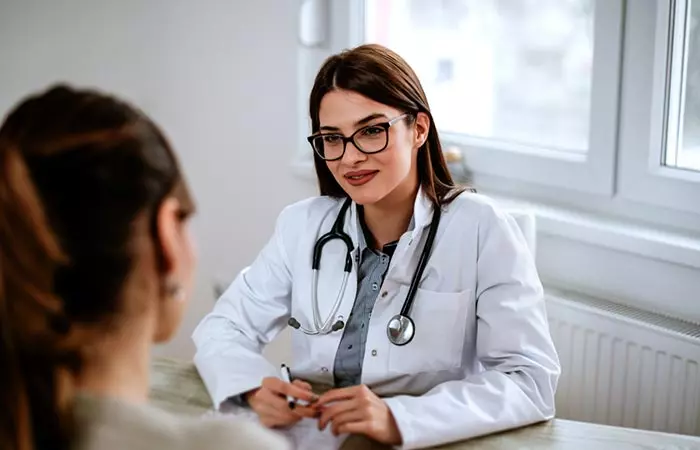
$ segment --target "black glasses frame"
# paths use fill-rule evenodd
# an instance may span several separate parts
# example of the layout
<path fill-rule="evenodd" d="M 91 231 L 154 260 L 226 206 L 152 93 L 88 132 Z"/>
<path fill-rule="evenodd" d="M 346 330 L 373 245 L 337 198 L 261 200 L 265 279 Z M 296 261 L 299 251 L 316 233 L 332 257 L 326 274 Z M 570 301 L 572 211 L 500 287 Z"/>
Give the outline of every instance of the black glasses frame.
<path fill-rule="evenodd" d="M 306 137 L 313 150 L 320 158 L 326 161 L 335 161 L 341 159 L 344 155 L 348 142 L 352 142 L 355 147 L 361 152 L 365 154 L 376 154 L 386 149 L 389 142 L 389 135 L 388 131 L 390 127 L 399 121 L 411 115 L 411 113 L 405 113 L 386 122 L 371 124 L 358 129 L 348 137 L 346 137 L 339 133 L 319 133 Z M 358 133 L 372 127 L 380 127 L 384 129 L 386 136 L 386 140 L 384 145 L 381 149 L 374 151 L 366 151 L 355 141 L 355 137 Z M 343 150 L 339 156 L 335 158 L 327 158 L 317 150 L 313 143 L 314 139 L 325 136 L 336 136 L 343 141 Z"/>

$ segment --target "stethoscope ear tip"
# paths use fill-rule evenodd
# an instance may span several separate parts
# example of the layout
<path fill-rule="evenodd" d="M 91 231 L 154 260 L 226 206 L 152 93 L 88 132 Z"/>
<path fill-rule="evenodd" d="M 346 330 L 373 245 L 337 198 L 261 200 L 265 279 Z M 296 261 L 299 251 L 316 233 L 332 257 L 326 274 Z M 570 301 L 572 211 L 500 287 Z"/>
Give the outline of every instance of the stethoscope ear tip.
<path fill-rule="evenodd" d="M 290 317 L 288 320 L 288 325 L 295 329 L 299 329 L 300 328 L 300 324 L 294 317 Z"/>
<path fill-rule="evenodd" d="M 342 320 L 338 320 L 332 327 L 332 331 L 338 331 L 344 328 L 344 323 Z"/>

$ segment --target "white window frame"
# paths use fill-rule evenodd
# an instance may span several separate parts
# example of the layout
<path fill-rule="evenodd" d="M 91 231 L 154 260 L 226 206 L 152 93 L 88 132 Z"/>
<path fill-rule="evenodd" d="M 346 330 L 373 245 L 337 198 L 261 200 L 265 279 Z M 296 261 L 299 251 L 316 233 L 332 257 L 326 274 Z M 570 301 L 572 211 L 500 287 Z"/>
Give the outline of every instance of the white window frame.
<path fill-rule="evenodd" d="M 683 39 L 683 33 L 668 28 L 672 20 L 671 11 L 682 12 L 689 4 L 686 0 L 636 0 L 627 3 L 627 33 L 624 52 L 624 71 L 622 81 L 618 187 L 619 195 L 631 201 L 650 204 L 663 208 L 673 209 L 693 214 L 700 214 L 700 173 L 686 170 L 662 166 L 666 141 L 668 109 L 681 107 L 673 103 L 679 99 L 684 76 L 677 73 L 670 74 L 669 64 L 676 63 L 670 50 L 673 39 Z M 668 128 L 676 128 L 672 118 Z M 672 138 L 670 146 L 675 144 Z M 667 98 L 669 90 L 672 94 Z"/>
<path fill-rule="evenodd" d="M 524 206 L 535 212 L 538 225 L 538 265 L 546 287 L 570 290 L 664 313 L 700 323 L 700 178 L 700 174 L 662 166 L 666 107 L 667 63 L 669 8 L 687 0 L 596 0 L 594 22 L 595 31 L 589 145 L 586 156 L 443 133 L 441 138 L 446 147 L 455 146 L 460 149 L 479 189 L 512 207 Z M 362 43 L 364 30 L 351 24 L 363 23 L 363 0 L 302 0 L 303 4 L 323 5 L 321 19 L 330 24 L 327 36 L 315 46 L 301 45 L 299 52 L 299 150 L 294 165 L 303 179 L 315 181 L 312 151 L 305 139 L 309 132 L 308 97 L 316 73 L 326 56 Z"/>

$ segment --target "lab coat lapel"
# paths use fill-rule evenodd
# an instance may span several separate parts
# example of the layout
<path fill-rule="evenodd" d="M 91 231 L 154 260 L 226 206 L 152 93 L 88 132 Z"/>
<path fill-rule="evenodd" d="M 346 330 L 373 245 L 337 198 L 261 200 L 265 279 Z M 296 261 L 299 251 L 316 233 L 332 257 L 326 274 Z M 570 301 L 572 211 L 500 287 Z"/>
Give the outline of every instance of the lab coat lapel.
<path fill-rule="evenodd" d="M 419 188 L 414 204 L 413 219 L 414 228 L 404 234 L 400 240 L 394 255 L 386 278 L 404 284 L 409 284 L 413 275 L 420 254 L 423 248 L 422 242 L 427 235 L 426 231 L 431 222 L 433 214 L 433 204 L 429 197 L 425 195 L 423 189 Z"/>
<path fill-rule="evenodd" d="M 433 212 L 433 205 L 430 199 L 424 192 L 422 188 L 419 188 L 414 204 L 414 211 L 413 215 L 415 223 L 415 226 L 412 232 L 414 238 L 420 234 L 425 227 L 429 226 L 432 220 Z"/>

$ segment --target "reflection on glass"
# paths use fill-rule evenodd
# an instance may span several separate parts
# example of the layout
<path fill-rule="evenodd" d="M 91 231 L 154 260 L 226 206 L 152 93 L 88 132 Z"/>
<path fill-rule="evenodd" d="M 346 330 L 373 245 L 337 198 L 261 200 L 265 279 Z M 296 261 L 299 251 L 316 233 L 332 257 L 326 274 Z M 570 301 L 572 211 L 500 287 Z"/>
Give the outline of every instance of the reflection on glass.
<path fill-rule="evenodd" d="M 401 54 L 415 69 L 427 93 L 436 122 L 442 131 L 560 150 L 582 153 L 587 150 L 588 142 L 593 53 L 593 0 L 365 0 L 365 41 L 386 45 Z"/>

